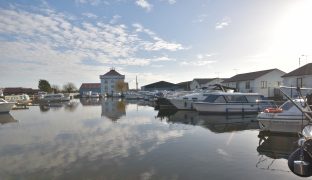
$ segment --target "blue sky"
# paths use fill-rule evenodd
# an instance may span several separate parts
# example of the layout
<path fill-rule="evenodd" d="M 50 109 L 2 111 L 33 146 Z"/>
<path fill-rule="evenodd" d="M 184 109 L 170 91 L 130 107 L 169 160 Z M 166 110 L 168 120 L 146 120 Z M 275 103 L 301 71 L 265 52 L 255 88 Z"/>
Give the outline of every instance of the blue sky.
<path fill-rule="evenodd" d="M 235 1 L 217 0 L 204 1 L 196 0 L 119 0 L 115 1 L 95 0 L 51 1 L 39 0 L 30 2 L 25 0 L 17 1 L 0 1 L 0 69 L 0 87 L 14 87 L 19 86 L 36 88 L 40 79 L 46 79 L 52 84 L 61 86 L 67 82 L 74 82 L 78 88 L 82 82 L 99 82 L 99 75 L 105 73 L 112 67 L 126 76 L 131 88 L 135 88 L 135 77 L 138 76 L 139 86 L 158 81 L 164 80 L 176 83 L 191 80 L 195 78 L 231 77 L 237 73 L 243 73 L 274 68 L 289 72 L 298 67 L 298 60 L 301 56 L 302 64 L 310 62 L 312 49 L 312 20 L 312 3 L 308 0 L 260 0 L 239 0 Z"/>

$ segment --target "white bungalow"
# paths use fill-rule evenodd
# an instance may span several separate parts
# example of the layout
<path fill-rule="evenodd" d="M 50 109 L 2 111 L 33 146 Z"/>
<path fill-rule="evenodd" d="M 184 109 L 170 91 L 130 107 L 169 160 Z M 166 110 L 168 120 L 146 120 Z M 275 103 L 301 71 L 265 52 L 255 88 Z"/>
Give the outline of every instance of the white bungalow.
<path fill-rule="evenodd" d="M 307 87 L 311 88 L 312 86 L 312 62 L 290 72 L 282 76 L 283 80 L 283 84 L 286 86 L 293 87 Z"/>
<path fill-rule="evenodd" d="M 270 69 L 268 70 L 259 71 L 255 72 L 251 72 L 242 74 L 238 74 L 230 78 L 223 81 L 222 83 L 223 85 L 235 88 L 240 92 L 252 92 L 259 93 L 265 96 L 266 97 L 274 97 L 275 95 L 274 89 L 278 88 L 282 83 L 283 80 L 281 76 L 282 76 L 286 73 L 278 69 Z"/>
<path fill-rule="evenodd" d="M 116 84 L 118 81 L 122 81 L 124 84 L 125 76 L 126 75 L 122 75 L 119 73 L 113 68 L 111 68 L 110 71 L 103 75 L 100 75 L 101 85 L 101 94 L 104 95 L 114 95 L 115 93 L 119 93 L 116 89 Z"/>
<path fill-rule="evenodd" d="M 207 87 L 211 85 L 218 84 L 223 81 L 223 79 L 217 78 L 196 78 L 192 80 L 190 84 L 190 89 L 192 90 L 200 88 Z"/>

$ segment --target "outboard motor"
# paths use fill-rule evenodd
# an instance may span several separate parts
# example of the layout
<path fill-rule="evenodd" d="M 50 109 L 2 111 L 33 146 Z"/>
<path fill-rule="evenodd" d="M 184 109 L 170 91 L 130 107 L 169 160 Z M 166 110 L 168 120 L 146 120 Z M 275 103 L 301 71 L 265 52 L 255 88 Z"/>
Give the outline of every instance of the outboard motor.
<path fill-rule="evenodd" d="M 288 165 L 291 171 L 295 174 L 302 177 L 308 177 L 312 175 L 312 155 L 311 157 L 312 151 L 312 126 L 310 125 L 309 125 L 304 128 L 302 133 L 303 137 L 298 140 L 298 144 L 299 148 L 289 156 L 288 161 Z"/>

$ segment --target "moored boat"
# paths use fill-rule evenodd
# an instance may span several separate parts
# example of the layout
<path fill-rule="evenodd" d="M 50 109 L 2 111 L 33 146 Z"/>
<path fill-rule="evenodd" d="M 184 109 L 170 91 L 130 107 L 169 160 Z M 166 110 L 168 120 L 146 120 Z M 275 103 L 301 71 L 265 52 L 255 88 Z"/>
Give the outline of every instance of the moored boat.
<path fill-rule="evenodd" d="M 309 124 L 309 121 L 307 117 L 296 107 L 294 103 L 299 106 L 303 108 L 304 103 L 304 99 L 294 99 L 293 102 L 289 101 L 288 101 L 283 104 L 278 108 L 274 109 L 267 109 L 263 112 L 260 113 L 257 118 L 259 122 L 260 129 L 263 131 L 277 132 L 296 133 L 300 132 L 305 125 Z"/>
<path fill-rule="evenodd" d="M 70 101 L 70 97 L 64 96 L 64 94 L 60 93 L 56 94 L 49 94 L 45 95 L 42 99 L 39 100 L 42 102 L 59 102 Z"/>
<path fill-rule="evenodd" d="M 210 93 L 203 101 L 199 102 L 194 102 L 193 105 L 195 109 L 201 113 L 221 114 L 225 113 L 226 114 L 238 113 L 239 114 L 257 113 L 260 112 L 266 108 L 271 107 L 274 105 L 273 101 L 265 101 L 263 96 L 257 93 L 237 93 L 217 92 L 213 92 L 215 93 Z"/>
<path fill-rule="evenodd" d="M 14 102 L 7 102 L 6 100 L 2 99 L 0 99 L 0 113 L 9 113 L 11 109 L 12 109 L 15 104 Z"/>

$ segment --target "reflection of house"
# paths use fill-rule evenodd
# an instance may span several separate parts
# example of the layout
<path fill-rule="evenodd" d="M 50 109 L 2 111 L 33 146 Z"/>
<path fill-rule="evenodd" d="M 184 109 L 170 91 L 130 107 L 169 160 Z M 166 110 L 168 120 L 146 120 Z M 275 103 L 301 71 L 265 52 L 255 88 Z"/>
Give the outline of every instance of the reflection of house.
<path fill-rule="evenodd" d="M 285 73 L 282 77 L 283 79 L 283 83 L 285 86 L 294 87 L 312 87 L 312 63 L 308 63 L 310 64 L 307 64 L 286 74 Z"/>
<path fill-rule="evenodd" d="M 100 75 L 101 85 L 101 94 L 105 94 L 112 95 L 117 92 L 117 93 L 121 91 L 117 88 L 116 88 L 118 85 L 118 83 L 122 83 L 123 84 L 125 79 L 125 75 L 122 75 L 116 71 L 116 70 L 112 68 L 110 71 L 103 75 Z M 127 86 L 126 84 L 125 86 Z"/>
<path fill-rule="evenodd" d="M 164 81 L 160 81 L 158 82 L 157 82 L 143 86 L 142 85 L 141 90 L 146 91 L 158 91 L 169 90 L 167 91 L 175 90 L 179 89 L 179 86 L 173 83 L 168 82 Z"/>
<path fill-rule="evenodd" d="M 197 79 L 193 79 L 193 80 L 190 84 L 190 89 L 192 90 L 200 88 L 207 87 L 211 85 L 218 84 L 223 81 L 222 79 L 218 78 L 195 78 Z"/>
<path fill-rule="evenodd" d="M 280 86 L 282 82 L 282 77 L 280 77 L 286 73 L 278 69 L 268 69 L 270 70 L 265 70 L 261 71 L 239 74 L 232 77 L 223 81 L 222 84 L 226 86 L 232 87 L 238 89 L 238 91 L 243 92 L 254 92 L 259 93 L 265 96 L 266 97 L 272 97 L 276 94 L 274 94 L 274 89 L 279 87 Z"/>
<path fill-rule="evenodd" d="M 104 99 L 106 100 L 102 100 L 102 116 L 104 116 L 112 120 L 112 121 L 116 121 L 117 120 L 123 116 L 126 115 L 125 107 L 126 105 L 124 101 L 120 101 L 116 99 Z"/>
<path fill-rule="evenodd" d="M 82 84 L 79 89 L 80 96 L 81 95 L 85 92 L 95 92 L 100 93 L 101 91 L 101 84 L 99 83 L 82 83 Z"/>

